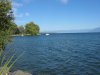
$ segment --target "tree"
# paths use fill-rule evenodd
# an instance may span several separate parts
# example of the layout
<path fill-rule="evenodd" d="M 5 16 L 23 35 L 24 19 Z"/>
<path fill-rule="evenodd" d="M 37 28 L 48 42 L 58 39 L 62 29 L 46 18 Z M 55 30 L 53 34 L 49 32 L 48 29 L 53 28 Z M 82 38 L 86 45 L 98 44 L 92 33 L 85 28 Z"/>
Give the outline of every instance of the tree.
<path fill-rule="evenodd" d="M 19 34 L 20 32 L 17 25 L 14 23 L 12 23 L 12 27 L 11 25 L 10 29 L 13 35 L 14 34 L 15 36 L 15 34 Z"/>
<path fill-rule="evenodd" d="M 1 47 L 4 51 L 5 46 L 10 39 L 11 30 L 11 26 L 12 27 L 14 22 L 13 21 L 14 19 L 12 9 L 12 5 L 10 0 L 0 0 L 0 49 Z"/>
<path fill-rule="evenodd" d="M 24 34 L 25 32 L 25 28 L 23 26 L 19 26 L 18 29 L 20 34 Z"/>
<path fill-rule="evenodd" d="M 31 23 L 26 24 L 25 29 L 27 34 L 36 35 L 38 35 L 40 30 L 39 26 L 33 23 L 33 22 L 29 22 Z"/>
<path fill-rule="evenodd" d="M 14 19 L 12 9 L 12 5 L 10 0 L 0 0 L 0 31 L 5 31 L 9 29 L 12 25 L 12 23 Z"/>

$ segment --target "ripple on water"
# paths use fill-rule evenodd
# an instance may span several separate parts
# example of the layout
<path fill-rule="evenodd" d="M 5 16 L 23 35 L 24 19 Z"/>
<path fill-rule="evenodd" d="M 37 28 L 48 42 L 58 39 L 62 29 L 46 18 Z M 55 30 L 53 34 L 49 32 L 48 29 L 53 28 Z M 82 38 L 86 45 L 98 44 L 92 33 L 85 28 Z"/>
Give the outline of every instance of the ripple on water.
<path fill-rule="evenodd" d="M 100 33 L 96 34 L 90 33 L 92 34 L 52 34 L 49 36 L 48 37 L 44 35 L 39 36 L 35 37 L 33 36 L 15 37 L 13 40 L 13 44 L 9 44 L 7 47 L 7 49 L 12 48 L 17 49 L 15 50 L 19 53 L 18 54 L 24 51 L 25 51 L 25 53 L 21 58 L 20 60 L 16 62 L 13 69 L 20 69 L 28 71 L 32 73 L 34 74 L 32 75 L 44 75 L 42 74 L 51 75 L 100 75 L 100 40 Z"/>

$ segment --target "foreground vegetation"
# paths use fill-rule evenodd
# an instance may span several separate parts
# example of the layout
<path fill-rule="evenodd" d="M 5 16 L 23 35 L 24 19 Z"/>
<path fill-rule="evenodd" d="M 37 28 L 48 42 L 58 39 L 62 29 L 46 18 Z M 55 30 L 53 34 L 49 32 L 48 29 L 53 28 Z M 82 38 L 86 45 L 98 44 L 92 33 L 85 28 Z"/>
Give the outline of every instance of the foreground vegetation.
<path fill-rule="evenodd" d="M 4 53 L 5 48 L 6 44 L 10 41 L 11 37 L 10 36 L 12 32 L 12 28 L 14 24 L 14 20 L 13 22 L 14 18 L 12 10 L 11 1 L 9 0 L 0 0 L 0 68 L 1 66 L 0 71 L 0 75 L 8 75 L 9 72 L 11 68 L 14 63 L 15 62 L 11 63 L 11 62 L 14 56 L 13 54 L 11 57 L 6 57 L 6 55 Z"/>

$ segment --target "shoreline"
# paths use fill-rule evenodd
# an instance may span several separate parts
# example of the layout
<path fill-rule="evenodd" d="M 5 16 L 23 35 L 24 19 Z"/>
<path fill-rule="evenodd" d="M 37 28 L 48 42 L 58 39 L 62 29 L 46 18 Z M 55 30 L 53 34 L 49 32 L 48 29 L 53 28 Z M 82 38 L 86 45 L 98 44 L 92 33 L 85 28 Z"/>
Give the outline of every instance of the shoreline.
<path fill-rule="evenodd" d="M 24 34 L 26 35 L 20 34 L 16 35 L 10 35 L 13 36 L 30 36 L 30 34 Z"/>

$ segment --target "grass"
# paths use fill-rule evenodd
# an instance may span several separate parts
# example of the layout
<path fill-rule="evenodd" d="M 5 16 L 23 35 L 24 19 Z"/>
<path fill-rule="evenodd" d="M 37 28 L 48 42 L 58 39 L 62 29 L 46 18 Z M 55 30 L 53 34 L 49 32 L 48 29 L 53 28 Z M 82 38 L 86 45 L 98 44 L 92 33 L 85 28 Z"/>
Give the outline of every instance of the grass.
<path fill-rule="evenodd" d="M 8 56 L 10 52 L 10 50 L 6 53 L 4 53 L 4 52 L 1 48 L 0 53 L 0 68 L 1 66 L 0 71 L 0 75 L 8 75 L 11 69 L 15 63 L 23 54 L 23 53 L 14 60 L 14 56 L 16 55 L 16 51 L 14 49 L 14 53 L 10 56 Z"/>

